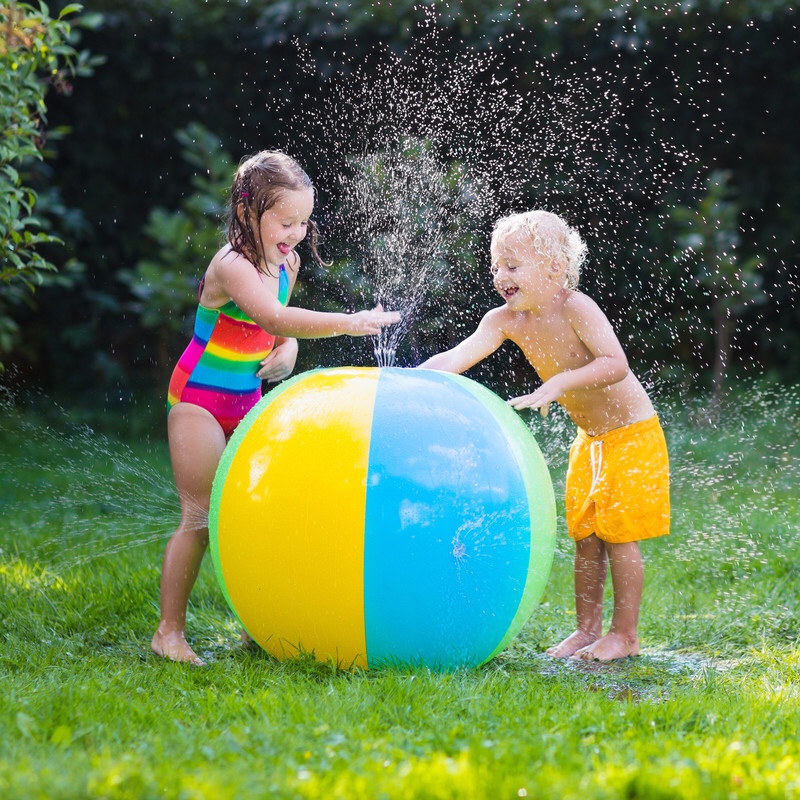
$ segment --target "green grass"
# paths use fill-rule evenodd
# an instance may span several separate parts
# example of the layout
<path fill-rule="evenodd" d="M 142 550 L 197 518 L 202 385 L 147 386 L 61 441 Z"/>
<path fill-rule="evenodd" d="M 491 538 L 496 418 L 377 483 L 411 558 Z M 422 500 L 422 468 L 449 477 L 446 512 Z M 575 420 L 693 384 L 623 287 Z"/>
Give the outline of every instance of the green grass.
<path fill-rule="evenodd" d="M 800 798 L 800 745 L 796 736 L 800 707 L 800 509 L 800 396 L 799 391 L 751 385 L 728 405 L 716 426 L 698 424 L 699 408 L 662 404 L 673 466 L 673 534 L 643 545 L 648 573 L 640 627 L 644 655 L 609 666 L 552 662 L 541 650 L 572 630 L 572 547 L 561 526 L 553 573 L 541 605 L 521 634 L 503 654 L 480 669 L 438 675 L 425 670 L 343 671 L 306 659 L 283 663 L 238 647 L 238 631 L 206 561 L 191 605 L 190 630 L 196 649 L 211 661 L 205 670 L 167 663 L 148 652 L 157 614 L 160 558 L 177 513 L 165 445 L 158 437 L 127 444 L 71 422 L 71 414 L 44 415 L 18 406 L 3 409 L 0 436 L 0 798 L 21 798 L 519 798 Z M 560 492 L 570 428 L 557 416 L 532 422 Z"/>

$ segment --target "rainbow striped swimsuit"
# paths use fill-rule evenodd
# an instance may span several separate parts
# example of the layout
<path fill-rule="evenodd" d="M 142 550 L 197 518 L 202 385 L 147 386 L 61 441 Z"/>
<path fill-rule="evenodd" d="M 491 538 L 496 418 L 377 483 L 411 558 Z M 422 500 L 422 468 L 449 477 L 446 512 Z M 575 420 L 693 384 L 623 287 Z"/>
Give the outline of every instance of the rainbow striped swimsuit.
<path fill-rule="evenodd" d="M 232 300 L 216 310 L 198 304 L 195 320 L 193 338 L 179 359 L 170 379 L 167 404 L 168 409 L 180 401 L 206 408 L 217 420 L 228 437 L 243 417 L 261 398 L 261 381 L 256 374 L 260 368 L 260 363 L 273 349 L 275 337 L 258 326 Z M 278 301 L 285 306 L 289 292 L 289 281 L 285 266 L 281 264 L 279 270 Z"/>

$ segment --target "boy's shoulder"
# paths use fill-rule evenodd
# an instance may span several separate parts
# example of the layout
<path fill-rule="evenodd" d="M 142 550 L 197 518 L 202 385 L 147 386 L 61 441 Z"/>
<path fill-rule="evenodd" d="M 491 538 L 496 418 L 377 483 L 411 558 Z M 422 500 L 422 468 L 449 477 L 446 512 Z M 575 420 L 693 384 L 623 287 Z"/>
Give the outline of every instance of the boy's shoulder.
<path fill-rule="evenodd" d="M 587 316 L 588 315 L 604 314 L 598 304 L 590 297 L 586 294 L 577 290 L 565 290 L 567 293 L 563 303 L 563 309 L 567 315 Z"/>
<path fill-rule="evenodd" d="M 486 328 L 491 328 L 504 331 L 512 324 L 515 319 L 515 314 L 505 305 L 501 305 L 492 308 L 485 312 L 480 323 L 481 327 Z"/>

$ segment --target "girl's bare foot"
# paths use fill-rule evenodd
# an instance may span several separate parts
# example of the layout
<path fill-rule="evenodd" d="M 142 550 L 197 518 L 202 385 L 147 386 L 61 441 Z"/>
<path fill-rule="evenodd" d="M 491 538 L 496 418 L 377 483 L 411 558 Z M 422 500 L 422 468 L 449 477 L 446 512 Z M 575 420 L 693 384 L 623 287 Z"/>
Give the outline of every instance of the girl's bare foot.
<path fill-rule="evenodd" d="M 617 633 L 610 632 L 593 643 L 574 652 L 572 658 L 588 661 L 610 661 L 640 654 L 638 636 L 627 637 Z"/>
<path fill-rule="evenodd" d="M 585 632 L 577 630 L 558 644 L 546 650 L 546 655 L 556 658 L 567 658 L 572 656 L 578 651 L 591 645 L 597 640 L 598 636 L 590 633 Z"/>
<path fill-rule="evenodd" d="M 151 649 L 158 655 L 173 661 L 188 663 L 198 666 L 205 666 L 206 662 L 196 655 L 190 646 L 186 641 L 183 632 L 176 632 L 165 634 L 156 631 L 151 642 Z"/>
<path fill-rule="evenodd" d="M 251 650 L 258 650 L 259 646 L 256 642 L 248 633 L 245 629 L 242 629 L 240 637 L 241 639 L 241 644 L 244 649 Z"/>

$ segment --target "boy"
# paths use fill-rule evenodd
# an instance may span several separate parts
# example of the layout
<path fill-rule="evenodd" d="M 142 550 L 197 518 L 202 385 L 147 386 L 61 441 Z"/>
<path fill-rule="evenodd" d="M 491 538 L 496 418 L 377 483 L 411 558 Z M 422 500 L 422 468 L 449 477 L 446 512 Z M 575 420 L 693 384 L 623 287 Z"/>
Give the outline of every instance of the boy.
<path fill-rule="evenodd" d="M 546 653 L 553 657 L 608 661 L 639 654 L 638 620 L 643 584 L 643 566 L 638 541 L 669 533 L 669 465 L 664 434 L 647 393 L 629 369 L 627 359 L 608 319 L 592 299 L 576 290 L 586 247 L 579 234 L 553 213 L 537 210 L 505 217 L 496 224 L 491 239 L 491 264 L 494 286 L 506 303 L 486 313 L 475 332 L 452 349 L 429 358 L 420 367 L 461 373 L 498 349 L 507 338 L 519 346 L 543 382 L 534 392 L 509 400 L 514 409 L 537 408 L 545 416 L 551 403 L 558 401 L 579 428 L 571 448 L 566 485 L 567 527 L 576 544 L 574 572 L 577 629 Z M 602 608 L 605 580 L 609 565 L 614 593 L 613 615 L 608 632 L 602 636 Z"/>

